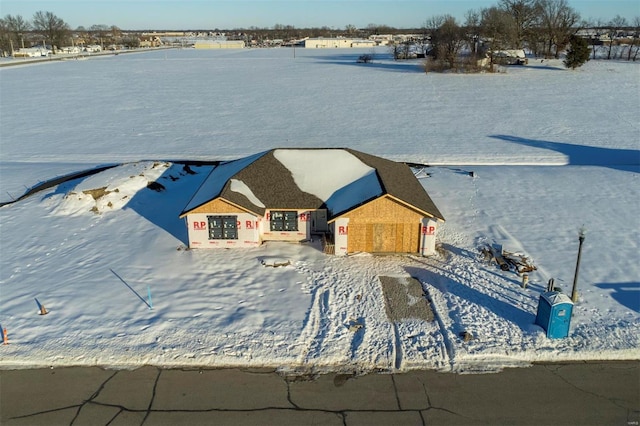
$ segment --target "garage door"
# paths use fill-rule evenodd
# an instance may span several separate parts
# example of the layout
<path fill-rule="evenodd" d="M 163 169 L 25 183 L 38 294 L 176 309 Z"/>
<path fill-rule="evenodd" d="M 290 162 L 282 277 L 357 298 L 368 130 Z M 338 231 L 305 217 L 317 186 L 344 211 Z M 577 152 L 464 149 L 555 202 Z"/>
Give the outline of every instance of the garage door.
<path fill-rule="evenodd" d="M 418 251 L 418 244 L 419 226 L 412 223 L 374 223 L 370 224 L 349 224 L 348 247 L 348 252 L 353 252 L 362 251 L 374 253 L 405 253 Z"/>
<path fill-rule="evenodd" d="M 402 226 L 402 224 L 376 223 L 372 224 L 373 240 L 373 247 L 372 252 L 379 253 L 395 252 L 398 251 L 396 247 L 397 243 L 397 236 L 396 229 L 398 225 Z M 399 241 L 399 242 L 401 246 L 401 241 Z"/>

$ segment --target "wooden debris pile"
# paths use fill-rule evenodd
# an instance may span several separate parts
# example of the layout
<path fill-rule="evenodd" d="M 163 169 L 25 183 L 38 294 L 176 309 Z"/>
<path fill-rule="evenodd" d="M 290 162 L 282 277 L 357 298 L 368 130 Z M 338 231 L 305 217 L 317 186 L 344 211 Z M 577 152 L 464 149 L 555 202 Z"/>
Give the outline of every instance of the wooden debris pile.
<path fill-rule="evenodd" d="M 527 273 L 537 270 L 537 267 L 533 263 L 531 259 L 524 255 L 519 253 L 512 253 L 507 251 L 503 251 L 503 256 L 508 263 L 520 274 Z"/>
<path fill-rule="evenodd" d="M 494 262 L 504 271 L 514 270 L 518 274 L 528 273 L 537 270 L 537 268 L 531 259 L 520 253 L 516 253 L 503 250 L 501 246 L 497 247 L 487 245 L 480 248 L 480 251 L 485 261 L 490 262 Z"/>

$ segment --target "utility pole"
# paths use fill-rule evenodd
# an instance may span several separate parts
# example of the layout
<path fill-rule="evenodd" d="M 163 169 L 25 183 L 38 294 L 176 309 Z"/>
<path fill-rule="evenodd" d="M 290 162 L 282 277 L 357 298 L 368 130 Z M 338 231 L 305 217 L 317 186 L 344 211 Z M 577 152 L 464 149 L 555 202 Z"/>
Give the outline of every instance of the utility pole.
<path fill-rule="evenodd" d="M 572 293 L 571 298 L 574 303 L 576 302 L 578 298 L 577 287 L 578 275 L 581 257 L 582 246 L 585 239 L 585 230 L 584 226 L 580 228 L 579 235 L 579 248 L 576 266 L 573 283 Z"/>

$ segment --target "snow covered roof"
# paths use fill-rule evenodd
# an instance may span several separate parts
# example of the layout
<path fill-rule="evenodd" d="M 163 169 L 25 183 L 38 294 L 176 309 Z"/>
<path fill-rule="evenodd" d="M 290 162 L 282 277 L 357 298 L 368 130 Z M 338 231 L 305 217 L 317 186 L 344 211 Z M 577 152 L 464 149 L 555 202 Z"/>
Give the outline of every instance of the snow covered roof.
<path fill-rule="evenodd" d="M 213 169 L 181 214 L 182 215 L 216 198 L 221 198 L 262 216 L 266 209 L 327 209 L 330 220 L 380 196 L 389 195 L 429 216 L 444 220 L 442 215 L 407 165 L 349 149 L 327 148 L 323 149 L 275 149 L 230 162 L 224 163 Z"/>
<path fill-rule="evenodd" d="M 196 192 L 182 212 L 187 212 L 205 203 L 218 196 L 231 177 L 266 153 L 266 151 L 254 155 L 237 160 L 222 163 L 213 169 Z"/>

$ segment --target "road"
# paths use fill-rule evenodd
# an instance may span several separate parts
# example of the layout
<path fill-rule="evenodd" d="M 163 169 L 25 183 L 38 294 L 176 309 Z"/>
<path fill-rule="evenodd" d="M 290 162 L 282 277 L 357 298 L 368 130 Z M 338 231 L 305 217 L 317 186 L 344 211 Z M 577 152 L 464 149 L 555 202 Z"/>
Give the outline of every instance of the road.
<path fill-rule="evenodd" d="M 322 375 L 315 377 L 286 377 L 271 370 L 249 369 L 160 369 L 148 366 L 133 370 L 105 370 L 98 368 L 73 368 L 0 371 L 0 425 L 260 425 L 449 425 L 483 424 L 536 425 L 606 425 L 637 426 L 640 419 L 640 362 L 625 362 L 600 362 L 535 365 L 529 368 L 509 369 L 500 373 L 460 375 L 430 371 L 416 371 L 400 374 L 373 374 L 356 377 L 345 375 Z"/>

